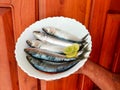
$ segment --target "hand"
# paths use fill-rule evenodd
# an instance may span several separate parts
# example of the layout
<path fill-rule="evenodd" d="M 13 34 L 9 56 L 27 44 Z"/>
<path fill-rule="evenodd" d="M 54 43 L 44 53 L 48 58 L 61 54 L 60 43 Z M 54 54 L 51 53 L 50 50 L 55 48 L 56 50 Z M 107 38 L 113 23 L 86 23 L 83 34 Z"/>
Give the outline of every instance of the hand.
<path fill-rule="evenodd" d="M 84 66 L 80 68 L 76 73 L 76 74 L 81 73 L 79 74 L 83 74 L 90 78 L 101 90 L 120 90 L 120 75 L 116 74 L 113 73 L 107 70 L 101 66 L 95 63 L 90 60 L 86 60 L 88 61 L 83 65 Z"/>

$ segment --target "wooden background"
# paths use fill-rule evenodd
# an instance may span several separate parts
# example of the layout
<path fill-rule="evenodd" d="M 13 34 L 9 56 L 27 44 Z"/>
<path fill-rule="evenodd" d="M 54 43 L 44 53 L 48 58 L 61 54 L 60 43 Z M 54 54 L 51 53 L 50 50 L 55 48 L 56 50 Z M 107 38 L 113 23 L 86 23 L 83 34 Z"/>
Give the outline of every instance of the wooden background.
<path fill-rule="evenodd" d="M 79 21 L 86 26 L 90 33 L 92 37 L 93 46 L 92 48 L 92 52 L 90 57 L 90 61 L 91 60 L 101 65 L 110 71 L 117 73 L 120 73 L 120 0 L 0 0 L 0 90 L 99 90 L 99 88 L 87 77 L 83 75 L 79 74 L 74 74 L 62 79 L 51 81 L 49 81 L 39 80 L 29 76 L 20 69 L 22 68 L 18 67 L 18 66 L 14 56 L 15 42 L 16 44 L 17 39 L 25 28 L 36 21 L 47 17 L 58 16 L 63 16 L 73 18 Z"/>

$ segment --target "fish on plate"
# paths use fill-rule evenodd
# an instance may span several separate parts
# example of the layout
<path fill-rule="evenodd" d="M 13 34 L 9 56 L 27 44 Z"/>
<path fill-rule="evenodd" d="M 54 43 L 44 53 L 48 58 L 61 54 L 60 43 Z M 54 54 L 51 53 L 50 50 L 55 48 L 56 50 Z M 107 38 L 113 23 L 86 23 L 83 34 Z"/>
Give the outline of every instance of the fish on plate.
<path fill-rule="evenodd" d="M 38 31 L 34 31 L 33 34 L 36 38 L 44 42 L 48 42 L 53 44 L 65 47 L 70 46 L 73 44 L 75 43 L 73 42 L 72 42 L 65 40 L 60 39 L 56 37 L 51 36 L 43 32 Z M 81 44 L 86 42 L 86 40 L 83 40 L 83 42 L 78 43 L 80 46 Z M 89 35 L 85 35 L 85 37 L 87 36 Z M 83 38 L 84 38 L 84 37 L 83 36 Z"/>
<path fill-rule="evenodd" d="M 65 47 L 68 46 L 72 45 L 74 43 L 71 42 L 62 40 L 55 37 L 49 35 L 43 32 L 38 31 L 34 31 L 33 34 L 36 38 L 42 41 L 47 42 L 61 46 Z"/>
<path fill-rule="evenodd" d="M 67 58 L 65 57 L 67 56 L 63 55 L 57 53 L 51 52 L 47 50 L 40 49 L 34 48 L 25 48 L 24 51 L 28 54 L 35 58 L 42 59 L 50 61 L 60 62 L 65 61 L 72 61 L 77 59 L 75 58 Z"/>
<path fill-rule="evenodd" d="M 39 40 L 28 40 L 26 41 L 27 43 L 30 47 L 42 49 L 51 51 L 57 53 L 63 53 L 65 47 L 64 47 L 50 43 L 41 41 Z"/>
<path fill-rule="evenodd" d="M 86 41 L 86 39 L 89 34 L 87 34 L 81 39 L 72 34 L 69 33 L 60 29 L 53 27 L 49 26 L 47 27 L 43 27 L 42 30 L 48 34 L 54 36 L 63 40 L 69 41 L 75 43 L 80 43 L 84 41 L 85 39 Z"/>
<path fill-rule="evenodd" d="M 78 52 L 78 56 L 77 57 L 69 58 L 68 58 L 64 55 L 63 55 L 56 53 L 46 50 L 34 48 L 25 48 L 24 51 L 28 54 L 35 58 L 42 59 L 49 61 L 59 62 L 68 61 L 72 61 L 77 59 L 75 58 L 78 58 L 84 55 L 84 53 L 88 52 L 89 51 L 88 48 L 88 44 L 87 44 L 82 48 L 84 49 L 80 49 L 82 50 Z"/>
<path fill-rule="evenodd" d="M 56 73 L 65 71 L 71 68 L 75 65 L 81 60 L 82 60 L 82 58 L 78 58 L 77 60 L 69 62 L 54 62 L 43 60 L 39 60 L 34 58 L 30 56 L 26 56 L 27 60 L 29 61 L 32 66 L 38 70 L 46 72 Z"/>

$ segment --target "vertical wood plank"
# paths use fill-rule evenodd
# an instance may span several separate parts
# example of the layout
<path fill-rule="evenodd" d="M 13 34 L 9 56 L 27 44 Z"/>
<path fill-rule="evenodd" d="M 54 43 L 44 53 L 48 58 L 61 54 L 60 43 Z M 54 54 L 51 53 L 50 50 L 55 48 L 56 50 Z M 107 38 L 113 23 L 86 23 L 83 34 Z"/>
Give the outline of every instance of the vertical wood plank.
<path fill-rule="evenodd" d="M 92 48 L 91 59 L 92 60 L 96 62 L 98 62 L 100 53 L 101 46 L 103 37 L 105 24 L 107 12 L 109 10 L 110 0 L 105 1 L 103 0 L 96 0 L 98 1 L 94 0 L 93 1 L 93 5 L 91 13 L 90 23 L 89 28 L 92 38 L 93 46 Z"/>
<path fill-rule="evenodd" d="M 87 0 L 86 5 L 85 20 L 85 23 L 84 24 L 88 30 L 89 26 L 90 18 L 92 6 L 93 5 L 93 1 L 91 0 Z"/>
<path fill-rule="evenodd" d="M 120 0 L 112 0 L 110 6 L 110 11 L 119 12 L 120 12 Z"/>
<path fill-rule="evenodd" d="M 12 82 L 13 90 L 18 90 L 18 81 L 17 70 L 17 66 L 16 61 L 14 55 L 15 44 L 14 40 L 13 25 L 12 17 L 12 13 L 10 8 L 5 8 L 8 9 L 9 9 L 9 14 L 6 14 L 6 17 L 4 17 L 4 24 L 6 24 L 5 29 L 6 41 L 7 42 L 6 45 L 8 47 L 6 47 L 8 50 L 8 57 L 9 59 L 8 62 L 9 60 L 10 70 Z M 8 24 L 5 23 L 7 22 Z"/>
<path fill-rule="evenodd" d="M 74 18 L 83 23 L 84 25 L 85 20 L 86 8 L 87 0 L 79 0 L 81 1 L 77 0 L 72 1 L 74 0 L 39 0 L 39 19 L 46 18 L 46 17 L 59 16 L 63 16 L 67 17 Z M 89 11 L 88 12 L 89 14 Z"/>
<path fill-rule="evenodd" d="M 112 67 L 112 71 L 116 73 L 119 73 L 120 75 L 120 35 L 119 37 L 120 33 L 119 31 L 118 36 L 117 40 L 118 38 L 116 45 L 117 43 L 116 48 L 114 58 L 113 66 Z"/>
<path fill-rule="evenodd" d="M 0 90 L 18 90 L 17 80 L 18 82 L 17 77 L 16 64 L 14 56 L 14 39 L 13 35 L 12 20 L 11 12 L 9 8 L 0 8 L 0 39 L 1 37 L 0 42 L 1 43 L 0 46 L 1 48 L 0 49 L 1 53 L 0 51 L 0 63 L 1 61 L 0 66 Z"/>
<path fill-rule="evenodd" d="M 114 23 L 118 23 L 116 24 L 118 25 L 116 31 L 118 31 L 117 36 L 117 37 L 114 49 L 115 49 L 114 56 L 113 61 L 114 59 L 112 67 L 112 71 L 116 73 L 120 73 L 120 14 L 111 14 L 113 15 L 109 14 L 112 16 L 110 16 L 113 20 Z M 114 27 L 113 24 L 112 26 Z"/>
<path fill-rule="evenodd" d="M 79 86 L 78 87 L 79 80 L 78 82 L 79 79 L 77 78 L 79 78 L 77 74 L 73 74 L 75 75 L 70 75 L 69 77 L 57 80 L 51 81 L 46 81 L 48 82 L 44 81 L 41 81 L 42 86 L 41 89 L 42 90 L 69 90 L 67 89 L 72 90 L 78 90 Z"/>
<path fill-rule="evenodd" d="M 117 48 L 119 47 L 117 43 L 118 43 L 119 39 L 119 35 L 120 33 L 119 29 L 120 25 L 120 15 L 114 14 L 109 14 L 108 13 L 107 18 L 105 29 L 104 35 L 103 42 L 101 50 L 100 58 L 99 63 L 106 68 L 111 71 L 111 68 L 113 72 L 117 72 L 117 68 L 120 66 L 118 64 L 120 63 L 119 59 L 118 61 L 119 53 L 120 49 Z M 116 47 L 118 50 L 117 49 L 116 54 L 115 51 Z M 96 88 L 98 89 L 97 86 Z M 115 56 L 115 60 L 114 58 Z M 95 87 L 94 88 L 95 90 Z"/>
<path fill-rule="evenodd" d="M 13 11 L 12 16 L 13 14 L 13 19 L 14 31 L 15 41 L 17 41 L 17 39 L 20 35 L 24 29 L 34 22 L 35 22 L 36 18 L 36 6 L 35 8 L 36 1 L 34 0 L 12 0 L 11 2 L 12 8 L 13 6 Z M 37 88 L 38 82 L 37 84 L 38 80 L 37 79 L 30 77 L 25 73 L 22 71 L 20 67 L 18 67 L 18 71 L 19 85 L 20 90 L 38 90 L 38 86 Z"/>
<path fill-rule="evenodd" d="M 35 6 L 36 4 L 35 0 L 29 0 L 31 1 L 27 0 L 19 0 L 15 1 L 17 0 L 12 0 L 11 4 L 13 8 L 13 13 L 12 11 L 13 16 L 14 30 L 15 28 L 14 32 L 15 38 L 16 41 L 17 39 L 20 35 L 24 29 L 36 21 L 36 10 L 35 12 L 36 8 Z"/>
<path fill-rule="evenodd" d="M 104 35 L 103 42 L 101 50 L 100 60 L 99 63 L 103 66 L 109 69 L 110 70 L 113 64 L 114 59 L 114 55 L 116 46 L 117 37 L 119 32 L 120 22 L 119 23 L 120 19 L 118 16 L 120 15 L 114 14 L 108 14 L 107 17 L 107 19 L 105 31 Z"/>
<path fill-rule="evenodd" d="M 9 3 L 10 5 L 11 0 L 0 0 L 0 3 L 7 4 Z"/>
<path fill-rule="evenodd" d="M 46 14 L 46 0 L 39 0 L 39 19 L 42 19 L 47 17 Z"/>
<path fill-rule="evenodd" d="M 92 3 L 92 7 L 90 19 L 90 23 L 88 28 L 90 32 L 92 39 L 92 50 L 91 54 L 90 59 L 91 60 L 95 62 L 99 62 L 99 58 L 100 54 L 102 41 L 104 32 L 104 27 L 106 19 L 106 16 L 109 9 L 109 7 L 111 0 L 106 0 L 108 1 L 102 0 L 93 0 Z M 86 77 L 83 78 L 84 82 L 82 90 L 92 90 L 92 89 L 94 85 L 91 81 L 91 80 Z"/>

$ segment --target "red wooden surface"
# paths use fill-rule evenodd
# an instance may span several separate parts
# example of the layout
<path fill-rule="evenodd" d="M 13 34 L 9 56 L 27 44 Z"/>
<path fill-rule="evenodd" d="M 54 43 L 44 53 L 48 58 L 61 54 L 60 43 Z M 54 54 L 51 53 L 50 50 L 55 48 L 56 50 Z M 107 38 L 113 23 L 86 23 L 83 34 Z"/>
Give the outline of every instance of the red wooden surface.
<path fill-rule="evenodd" d="M 104 28 L 105 24 L 107 11 L 109 10 L 110 0 L 105 1 L 103 0 L 93 0 L 92 5 L 91 16 L 90 18 L 89 29 L 92 39 L 92 50 L 90 58 L 92 61 L 97 62 L 99 61 L 99 57 L 101 50 L 102 41 L 104 32 Z M 83 90 L 92 90 L 93 88 L 93 83 L 86 77 L 84 77 L 84 83 Z"/>
<path fill-rule="evenodd" d="M 112 71 L 116 73 L 119 73 L 120 75 L 120 35 L 119 37 L 120 33 L 120 27 L 119 29 L 117 41 L 115 52 L 114 57 L 114 62 L 112 67 Z M 120 23 L 119 21 L 118 23 Z M 120 18 L 120 15 L 119 16 Z"/>
<path fill-rule="evenodd" d="M 38 18 L 37 17 L 36 13 L 38 12 L 36 7 L 35 7 L 37 3 L 35 0 L 29 0 L 31 1 L 25 0 L 10 0 L 12 1 L 8 4 L 9 3 L 0 3 L 0 7 L 6 7 L 4 8 L 10 7 L 11 11 L 12 17 L 9 18 L 12 19 L 13 22 L 12 21 L 11 24 L 13 23 L 13 27 L 12 30 L 15 31 L 10 33 L 12 33 L 12 37 L 13 35 L 16 43 L 17 39 L 20 35 L 24 29 L 34 22 L 36 22 L 34 21 Z M 18 70 L 15 76 L 12 77 L 17 77 L 18 77 L 17 81 L 17 85 L 19 85 L 19 88 L 13 88 L 16 90 L 37 90 L 39 89 L 38 84 L 38 80 L 34 78 L 30 77 L 19 68 L 21 67 L 18 67 L 17 70 Z M 10 72 L 15 72 L 13 71 L 17 68 L 13 69 L 9 69 L 12 71 Z M 10 81 L 14 81 L 14 78 L 13 79 Z M 14 44 L 11 45 L 15 46 Z M 14 54 L 14 52 L 11 53 Z M 15 56 L 13 55 L 12 55 L 13 57 Z M 4 88 L 3 90 L 5 90 Z M 15 87 L 15 84 L 14 85 Z"/>
<path fill-rule="evenodd" d="M 1 49 L 0 47 L 0 63 L 1 61 L 0 66 L 0 90 L 17 90 L 18 88 L 18 82 L 17 75 L 16 62 L 14 56 L 14 44 L 15 46 L 14 41 L 13 31 L 12 22 L 12 18 L 10 8 L 0 8 L 0 39 L 1 37 L 0 42 L 1 44 L 0 45 Z"/>
<path fill-rule="evenodd" d="M 0 37 L 3 39 L 0 39 L 0 46 L 4 48 L 0 48 L 0 60 L 1 61 L 0 66 L 0 90 L 94 90 L 98 89 L 89 78 L 80 74 L 74 74 L 62 79 L 48 82 L 47 81 L 39 80 L 29 76 L 25 73 L 18 67 L 14 58 L 14 49 L 15 43 L 17 39 L 20 35 L 24 29 L 37 20 L 40 19 L 47 17 L 54 16 L 63 16 L 73 18 L 81 22 L 87 27 L 90 32 L 92 39 L 93 44 L 92 51 L 90 59 L 97 63 L 98 63 L 112 71 L 118 73 L 120 73 L 120 47 L 119 49 L 120 43 L 120 14 L 114 14 L 115 13 L 119 13 L 120 11 L 119 0 L 4 0 L 0 0 L 0 7 L 5 7 L 1 9 L 0 10 Z"/>
<path fill-rule="evenodd" d="M 12 3 L 13 14 L 12 12 L 13 16 L 14 30 L 14 32 L 15 42 L 20 35 L 24 29 L 34 22 L 35 22 L 36 17 L 35 13 L 36 15 L 35 9 L 36 11 L 35 4 L 36 3 L 35 0 L 29 0 L 31 1 L 27 0 L 12 0 L 11 5 Z M 30 77 L 19 68 L 21 67 L 18 67 L 18 73 L 19 89 L 22 90 L 36 90 L 38 89 L 37 84 L 38 86 L 37 82 L 37 79 Z"/>
<path fill-rule="evenodd" d="M 118 37 L 118 33 L 120 33 L 119 27 L 120 23 L 120 14 L 108 14 L 107 17 L 106 25 L 104 35 L 103 42 L 101 50 L 100 60 L 99 63 L 103 66 L 109 69 L 111 69 L 113 64 L 114 59 L 114 55 L 116 47 L 119 42 L 118 43 L 119 38 Z"/>
<path fill-rule="evenodd" d="M 88 23 L 88 21 L 90 13 L 91 0 L 79 0 L 81 1 L 77 0 L 72 1 L 74 0 L 39 0 L 39 19 L 46 18 L 44 17 L 59 16 L 63 16 L 67 17 L 74 18 L 79 21 L 83 23 L 83 24 L 87 23 L 86 26 Z"/>
<path fill-rule="evenodd" d="M 9 4 L 10 4 L 11 0 L 0 0 L 0 3 Z"/>
<path fill-rule="evenodd" d="M 113 28 L 111 29 L 115 32 L 116 30 L 117 33 L 116 34 L 118 35 L 114 36 L 114 41 L 115 41 L 114 45 L 116 46 L 112 47 L 114 48 L 114 54 L 112 58 L 113 63 L 112 61 L 112 67 L 110 67 L 111 70 L 116 73 L 120 73 L 120 14 L 108 14 L 108 19 L 112 22 L 108 22 L 112 25 Z M 112 33 L 112 35 L 115 35 L 115 33 Z M 115 25 L 113 25 L 114 22 Z M 115 38 L 116 36 L 116 40 Z M 117 27 L 117 25 L 118 25 L 118 26 Z M 113 39 L 113 38 L 112 37 L 112 39 Z M 111 49 L 112 49 L 113 48 L 111 48 Z"/>
<path fill-rule="evenodd" d="M 117 13 L 120 12 L 120 0 L 111 0 L 110 7 L 110 11 Z"/>

